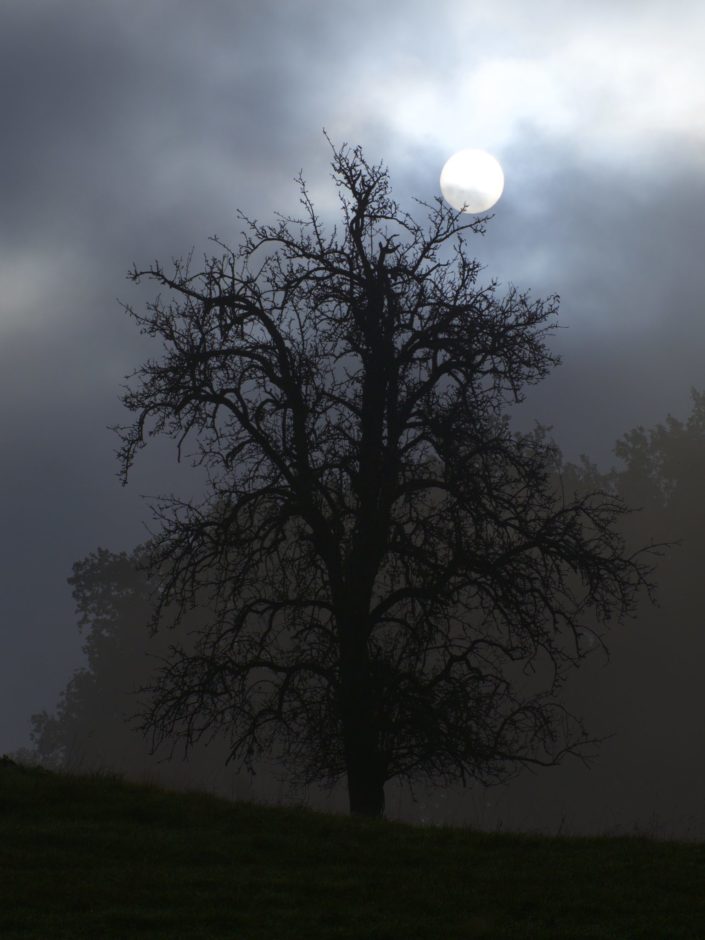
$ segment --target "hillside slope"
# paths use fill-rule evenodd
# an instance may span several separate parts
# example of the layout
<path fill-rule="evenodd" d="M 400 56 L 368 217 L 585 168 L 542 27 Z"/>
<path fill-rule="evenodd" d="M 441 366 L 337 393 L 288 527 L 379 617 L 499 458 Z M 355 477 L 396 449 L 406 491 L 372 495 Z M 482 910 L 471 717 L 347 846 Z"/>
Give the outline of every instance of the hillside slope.
<path fill-rule="evenodd" d="M 0 938 L 72 938 L 240 938 L 244 940 L 342 938 L 349 940 L 494 937 L 549 938 L 701 938 L 705 936 L 705 845 L 654 842 L 643 838 L 548 838 L 428 828 L 326 815 L 305 810 L 236 803 L 201 794 L 178 794 L 109 777 L 75 777 L 4 763 L 0 766 Z"/>

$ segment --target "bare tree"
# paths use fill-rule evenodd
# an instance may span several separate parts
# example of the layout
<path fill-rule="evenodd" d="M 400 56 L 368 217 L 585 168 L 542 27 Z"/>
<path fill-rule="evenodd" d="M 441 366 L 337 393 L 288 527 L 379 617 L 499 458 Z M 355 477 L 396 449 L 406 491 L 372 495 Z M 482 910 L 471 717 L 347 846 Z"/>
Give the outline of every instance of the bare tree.
<path fill-rule="evenodd" d="M 155 626 L 169 605 L 183 612 L 200 604 L 212 613 L 192 650 L 174 647 L 153 688 L 144 720 L 157 745 L 168 738 L 192 743 L 217 731 L 229 733 L 231 757 L 247 763 L 260 753 L 275 753 L 289 766 L 294 781 L 331 785 L 346 776 L 351 813 L 375 816 L 384 812 L 384 783 L 391 778 L 498 782 L 528 764 L 554 765 L 567 753 L 585 754 L 586 732 L 561 704 L 559 691 L 567 670 L 586 653 L 580 639 L 593 623 L 629 614 L 650 570 L 626 550 L 614 524 L 627 508 L 610 493 L 562 495 L 555 485 L 561 457 L 539 427 L 529 435 L 511 431 L 505 411 L 558 362 L 545 343 L 558 307 L 557 297 L 536 301 L 512 288 L 500 299 L 496 282 L 478 287 L 479 264 L 467 255 L 466 237 L 483 233 L 487 218 L 461 216 L 441 202 L 419 204 L 423 225 L 392 200 L 386 167 L 368 163 L 360 148 L 333 147 L 332 169 L 343 215 L 339 229 L 325 230 L 300 177 L 302 217 L 264 225 L 248 220 L 237 251 L 214 238 L 220 252 L 193 273 L 191 259 L 130 272 L 134 282 L 151 277 L 169 296 L 132 315 L 144 332 L 161 341 L 164 355 L 138 369 L 122 401 L 137 417 L 132 425 L 120 428 L 122 480 L 149 436 L 162 434 L 195 444 L 192 461 L 208 470 L 207 492 L 200 503 L 163 498 L 153 509 L 160 526 L 152 544 L 152 564 L 164 577 Z M 546 680 L 540 689 L 524 675 L 536 667 Z"/>

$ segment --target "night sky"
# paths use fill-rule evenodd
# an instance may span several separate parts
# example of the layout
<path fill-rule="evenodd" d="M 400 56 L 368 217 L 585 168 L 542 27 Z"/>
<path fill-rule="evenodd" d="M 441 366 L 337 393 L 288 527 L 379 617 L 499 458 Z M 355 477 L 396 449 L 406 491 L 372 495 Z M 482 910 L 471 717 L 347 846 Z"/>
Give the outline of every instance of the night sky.
<path fill-rule="evenodd" d="M 705 6 L 696 0 L 664 2 L 460 2 L 213 0 L 106 0 L 4 0 L 0 14 L 0 423 L 3 457 L 0 473 L 1 564 L 0 753 L 28 744 L 30 713 L 52 707 L 82 657 L 68 578 L 73 562 L 99 547 L 128 551 L 147 536 L 148 496 L 195 485 L 192 471 L 177 467 L 170 443 L 147 448 L 126 489 L 117 481 L 116 438 L 106 427 L 129 419 L 119 402 L 120 384 L 152 352 L 117 301 L 138 305 L 155 291 L 126 281 L 128 267 L 209 249 L 210 235 L 238 244 L 237 208 L 265 222 L 299 207 L 295 176 L 302 169 L 321 216 L 333 220 L 335 204 L 323 127 L 335 143 L 362 144 L 369 159 L 389 165 L 395 197 L 406 207 L 437 196 L 440 167 L 456 149 L 484 147 L 501 161 L 507 184 L 485 236 L 472 246 L 489 277 L 563 299 L 556 344 L 564 363 L 517 411 L 517 424 L 548 423 L 567 460 L 584 453 L 607 469 L 616 439 L 633 427 L 688 415 L 690 386 L 705 389 L 705 58 Z"/>

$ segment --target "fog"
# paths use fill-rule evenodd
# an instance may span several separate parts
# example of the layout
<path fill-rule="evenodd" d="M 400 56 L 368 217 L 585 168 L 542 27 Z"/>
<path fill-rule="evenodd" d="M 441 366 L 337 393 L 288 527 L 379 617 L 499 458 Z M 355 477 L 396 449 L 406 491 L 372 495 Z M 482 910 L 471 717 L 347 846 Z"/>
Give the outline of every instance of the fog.
<path fill-rule="evenodd" d="M 610 737 L 590 770 L 576 762 L 524 775 L 505 789 L 418 793 L 418 804 L 387 789 L 388 812 L 408 818 L 554 831 L 644 830 L 681 837 L 705 837 L 703 694 L 697 668 L 703 654 L 700 430 L 672 434 L 662 442 L 673 450 L 679 497 L 659 504 L 614 454 L 615 442 L 638 425 L 655 430 L 671 414 L 685 424 L 692 413 L 691 388 L 705 388 L 704 216 L 702 8 L 693 1 L 641 4 L 637 11 L 601 2 L 570 12 L 548 0 L 529 9 L 511 0 L 475 12 L 460 2 L 363 4 L 201 3 L 125 3 L 104 8 L 79 0 L 66 5 L 10 0 L 0 14 L 0 98 L 5 130 L 0 166 L 0 388 L 2 561 L 0 691 L 0 753 L 30 748 L 31 714 L 54 711 L 73 673 L 87 663 L 70 585 L 72 565 L 100 547 L 128 554 L 147 537 L 148 497 L 171 490 L 197 493 L 202 481 L 162 442 L 149 446 L 126 489 L 120 487 L 110 425 L 126 420 L 118 398 L 123 379 L 145 359 L 149 346 L 125 316 L 118 299 L 139 306 L 151 293 L 124 280 L 130 264 L 209 250 L 210 234 L 238 241 L 237 208 L 264 221 L 298 208 L 294 177 L 302 168 L 320 213 L 332 220 L 334 205 L 323 126 L 336 142 L 362 143 L 369 158 L 388 163 L 396 197 L 405 205 L 437 195 L 439 169 L 454 149 L 479 145 L 501 161 L 507 185 L 484 238 L 472 243 L 487 275 L 543 295 L 561 293 L 561 326 L 554 343 L 564 362 L 516 411 L 516 427 L 547 423 L 568 462 L 586 454 L 605 473 L 612 466 L 624 474 L 624 495 L 645 508 L 634 535 L 683 539 L 657 570 L 661 608 L 643 607 L 634 622 L 614 626 L 606 639 L 612 658 L 588 660 L 565 692 L 593 732 Z M 274 800 L 294 798 L 264 771 L 255 778 L 236 778 L 215 752 L 204 769 L 135 756 L 132 742 L 97 747 L 86 729 L 71 758 L 85 766 L 124 760 L 124 770 Z M 345 808 L 344 793 L 308 796 L 316 805 Z"/>

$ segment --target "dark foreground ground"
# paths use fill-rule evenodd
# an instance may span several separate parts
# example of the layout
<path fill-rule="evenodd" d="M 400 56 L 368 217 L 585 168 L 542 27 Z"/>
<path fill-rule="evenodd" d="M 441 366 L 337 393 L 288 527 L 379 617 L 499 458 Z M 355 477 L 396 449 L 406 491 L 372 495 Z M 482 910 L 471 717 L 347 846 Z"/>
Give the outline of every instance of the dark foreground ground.
<path fill-rule="evenodd" d="M 4 939 L 98 938 L 231 938 L 235 940 L 346 938 L 353 940 L 467 940 L 472 937 L 523 938 L 648 938 L 666 940 L 705 938 L 705 844 L 653 842 L 645 838 L 554 838 L 419 827 L 397 823 L 351 819 L 306 811 L 231 802 L 206 795 L 173 793 L 104 776 L 76 777 L 0 763 L 0 937 Z"/>

